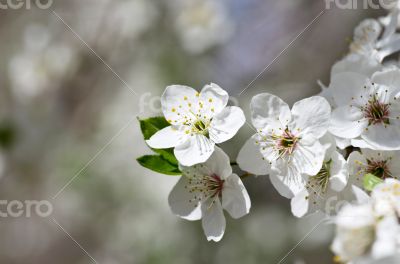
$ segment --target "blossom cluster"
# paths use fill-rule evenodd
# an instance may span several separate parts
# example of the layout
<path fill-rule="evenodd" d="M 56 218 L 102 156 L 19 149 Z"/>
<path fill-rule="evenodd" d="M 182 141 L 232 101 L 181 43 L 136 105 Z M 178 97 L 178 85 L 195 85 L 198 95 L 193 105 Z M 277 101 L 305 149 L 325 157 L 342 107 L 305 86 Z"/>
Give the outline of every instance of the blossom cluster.
<path fill-rule="evenodd" d="M 242 177 L 233 172 L 231 164 L 236 164 L 248 175 L 268 175 L 272 184 L 279 193 L 290 200 L 293 216 L 300 217 L 319 212 L 329 216 L 338 228 L 332 247 L 338 261 L 345 263 L 363 263 L 397 255 L 400 249 L 399 219 L 400 215 L 400 182 L 396 180 L 400 175 L 400 62 L 385 59 L 400 50 L 400 35 L 396 32 L 399 25 L 399 10 L 393 10 L 387 17 L 365 20 L 356 28 L 349 53 L 332 67 L 330 85 L 322 87 L 322 92 L 318 95 L 300 100 L 291 107 L 280 98 L 269 93 L 262 93 L 253 97 L 250 104 L 252 125 L 255 132 L 239 151 L 236 161 L 231 163 L 230 159 L 218 145 L 231 139 L 246 122 L 245 114 L 238 106 L 228 106 L 228 93 L 216 84 L 208 84 L 199 92 L 187 86 L 175 85 L 167 87 L 161 99 L 165 122 L 150 133 L 145 132 L 146 122 L 156 122 L 143 119 L 141 125 L 147 143 L 159 156 L 143 157 L 138 160 L 143 166 L 165 174 L 183 175 L 169 195 L 169 204 L 173 213 L 187 220 L 202 220 L 202 225 L 208 240 L 219 241 L 223 236 L 226 224 L 224 210 L 233 218 L 239 218 L 249 213 L 251 205 L 249 196 L 242 182 Z"/>

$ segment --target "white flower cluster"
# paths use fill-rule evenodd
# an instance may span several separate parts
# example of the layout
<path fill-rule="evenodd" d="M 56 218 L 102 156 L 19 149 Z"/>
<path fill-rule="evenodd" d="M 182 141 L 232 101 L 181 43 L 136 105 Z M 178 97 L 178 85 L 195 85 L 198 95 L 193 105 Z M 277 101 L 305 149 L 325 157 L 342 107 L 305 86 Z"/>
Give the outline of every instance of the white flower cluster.
<path fill-rule="evenodd" d="M 360 191 L 358 204 L 351 204 L 344 206 L 334 220 L 336 227 L 336 236 L 332 245 L 332 249 L 337 256 L 335 257 L 338 262 L 349 263 L 399 263 L 400 259 L 400 224 L 398 220 L 400 217 L 400 181 L 393 179 L 386 179 L 384 183 L 378 185 L 372 192 L 370 198 L 367 194 Z"/>
<path fill-rule="evenodd" d="M 225 226 L 224 209 L 234 218 L 240 218 L 249 212 L 250 206 L 250 199 L 239 177 L 232 173 L 229 157 L 219 148 L 214 145 L 231 139 L 245 122 L 244 112 L 239 107 L 231 106 L 227 107 L 229 96 L 225 91 L 215 84 L 205 85 L 200 93 L 190 87 L 176 85 L 167 87 L 161 99 L 162 109 L 165 117 L 171 125 L 157 132 L 147 142 L 151 148 L 174 148 L 174 154 L 179 162 L 183 177 L 179 181 L 170 194 L 169 203 L 173 212 L 184 219 L 191 220 L 202 220 L 204 232 L 209 240 L 219 241 L 224 234 Z"/>
<path fill-rule="evenodd" d="M 337 226 L 337 235 L 332 247 L 341 263 L 360 263 L 367 259 L 377 260 L 398 254 L 400 247 L 400 182 L 394 179 L 400 177 L 400 73 L 399 62 L 384 62 L 385 58 L 400 50 L 400 34 L 396 33 L 399 14 L 395 9 L 389 16 L 378 20 L 369 19 L 364 21 L 356 28 L 349 54 L 333 66 L 330 85 L 319 95 L 301 100 L 291 107 L 278 97 L 268 93 L 257 94 L 251 101 L 251 120 L 256 132 L 245 144 L 238 154 L 237 163 L 243 171 L 256 175 L 269 175 L 272 184 L 282 196 L 291 199 L 291 211 L 297 218 L 316 212 L 321 212 L 332 218 Z M 250 207 L 250 199 L 240 177 L 233 173 L 228 156 L 216 145 L 231 139 L 245 122 L 245 116 L 240 108 L 227 106 L 228 94 L 214 83 L 206 86 L 199 93 L 190 87 L 174 85 L 167 88 L 161 99 L 164 116 L 170 125 L 154 134 L 147 142 L 150 147 L 157 149 L 174 148 L 174 154 L 180 165 L 179 169 L 183 175 L 170 194 L 169 203 L 173 212 L 184 219 L 193 220 L 202 219 L 203 228 L 208 239 L 218 241 L 222 238 L 225 228 L 224 208 L 234 219 L 248 214 Z M 370 174 L 376 181 L 369 190 L 367 185 Z M 370 197 L 366 192 L 372 190 Z"/>

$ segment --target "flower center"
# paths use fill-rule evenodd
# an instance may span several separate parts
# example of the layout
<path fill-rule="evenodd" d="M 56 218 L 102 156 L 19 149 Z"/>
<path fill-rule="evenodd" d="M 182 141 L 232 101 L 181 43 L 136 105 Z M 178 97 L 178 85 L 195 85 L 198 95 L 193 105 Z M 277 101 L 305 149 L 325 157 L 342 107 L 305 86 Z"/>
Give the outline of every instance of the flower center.
<path fill-rule="evenodd" d="M 211 175 L 206 175 L 202 177 L 197 177 L 189 180 L 189 184 L 185 187 L 189 192 L 194 194 L 193 199 L 189 200 L 189 202 L 204 201 L 210 198 L 212 199 L 210 206 L 214 203 L 217 198 L 221 197 L 225 181 L 221 179 L 218 175 L 213 174 Z"/>
<path fill-rule="evenodd" d="M 209 137 L 209 133 L 208 128 L 210 122 L 206 123 L 205 121 L 201 120 L 197 120 L 192 126 L 192 132 L 199 134 L 201 134 L 207 137 Z"/>
<path fill-rule="evenodd" d="M 287 154 L 291 155 L 294 151 L 297 145 L 297 143 L 299 139 L 295 136 L 287 129 L 282 133 L 284 134 L 277 136 L 273 136 L 274 141 L 275 139 L 276 144 L 275 148 L 279 153 L 280 158 L 281 157 L 286 155 Z"/>
<path fill-rule="evenodd" d="M 392 178 L 392 175 L 388 167 L 387 163 L 388 161 L 387 160 L 379 161 L 371 160 L 367 160 L 367 165 L 366 170 L 365 168 L 366 173 L 370 173 L 382 179 L 391 178 Z"/>
<path fill-rule="evenodd" d="M 364 117 L 368 119 L 369 121 L 369 125 L 382 124 L 390 124 L 389 117 L 389 104 L 386 104 L 379 102 L 380 101 L 374 96 L 366 103 L 368 104 L 364 107 L 362 109 L 364 113 Z"/>
<path fill-rule="evenodd" d="M 329 183 L 330 175 L 331 177 L 330 172 L 332 162 L 332 158 L 328 161 L 323 163 L 323 165 L 321 169 L 318 173 L 317 175 L 310 177 L 309 185 L 310 185 L 312 189 L 318 187 L 319 191 L 323 193 L 325 193 L 327 189 Z"/>

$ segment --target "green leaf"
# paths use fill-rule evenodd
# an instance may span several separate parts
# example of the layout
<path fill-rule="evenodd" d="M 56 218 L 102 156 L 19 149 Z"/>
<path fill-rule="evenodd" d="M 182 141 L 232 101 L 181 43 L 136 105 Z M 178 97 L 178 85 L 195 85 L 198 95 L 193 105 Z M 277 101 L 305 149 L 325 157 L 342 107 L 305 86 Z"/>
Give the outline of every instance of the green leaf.
<path fill-rule="evenodd" d="M 377 185 L 383 182 L 383 180 L 376 176 L 372 174 L 366 174 L 364 177 L 363 186 L 364 184 L 364 189 L 369 190 L 367 191 L 372 191 Z"/>
<path fill-rule="evenodd" d="M 154 117 L 150 118 L 141 120 L 139 118 L 140 126 L 141 130 L 145 140 L 147 140 L 151 138 L 155 133 L 164 128 L 170 126 L 170 125 L 164 117 Z"/>
<path fill-rule="evenodd" d="M 141 166 L 159 173 L 169 175 L 181 175 L 181 173 L 178 167 L 178 165 L 172 164 L 162 156 L 160 155 L 148 155 L 138 158 L 137 160 Z"/>
<path fill-rule="evenodd" d="M 150 118 L 141 120 L 139 118 L 140 126 L 141 130 L 145 140 L 147 140 L 151 138 L 155 133 L 164 128 L 170 126 L 170 125 L 164 117 L 154 117 Z M 155 152 L 159 154 L 166 160 L 169 162 L 174 165 L 178 165 L 178 162 L 174 155 L 172 147 L 171 149 L 151 149 Z"/>
<path fill-rule="evenodd" d="M 178 166 L 179 163 L 178 162 L 174 154 L 173 149 L 173 148 L 169 149 L 151 149 L 155 152 L 159 154 L 166 160 L 172 164 Z"/>

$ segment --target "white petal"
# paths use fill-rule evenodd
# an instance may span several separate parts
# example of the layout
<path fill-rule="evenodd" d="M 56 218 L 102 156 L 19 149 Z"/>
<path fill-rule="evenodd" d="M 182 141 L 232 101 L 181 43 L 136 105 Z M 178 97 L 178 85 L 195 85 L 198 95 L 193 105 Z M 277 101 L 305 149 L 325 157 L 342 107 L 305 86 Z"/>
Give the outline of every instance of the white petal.
<path fill-rule="evenodd" d="M 226 222 L 220 200 L 217 198 L 214 203 L 211 207 L 209 203 L 203 203 L 201 207 L 202 208 L 203 216 L 202 223 L 203 229 L 208 241 L 212 240 L 216 242 L 220 241 L 223 237 L 226 225 Z"/>
<path fill-rule="evenodd" d="M 362 189 L 363 189 L 363 167 L 366 166 L 367 162 L 365 158 L 360 152 L 356 151 L 354 151 L 349 155 L 348 159 L 349 179 L 349 184 L 354 185 Z"/>
<path fill-rule="evenodd" d="M 337 148 L 336 149 L 336 145 L 335 136 L 334 136 L 328 132 L 321 138 L 319 140 L 321 144 L 326 151 L 325 157 L 325 161 L 329 161 L 331 155 L 333 155 Z"/>
<path fill-rule="evenodd" d="M 337 107 L 337 105 L 335 101 L 334 100 L 332 93 L 332 89 L 328 89 L 322 82 L 318 80 L 318 83 L 321 88 L 321 92 L 318 94 L 316 95 L 323 97 L 328 101 L 332 108 L 333 107 Z"/>
<path fill-rule="evenodd" d="M 250 198 L 240 178 L 236 174 L 232 174 L 231 176 L 226 179 L 222 192 L 222 205 L 225 210 L 235 219 L 242 217 L 249 213 L 251 205 Z"/>
<path fill-rule="evenodd" d="M 369 144 L 363 139 L 359 138 L 360 139 L 351 139 L 350 141 L 352 146 L 359 148 L 368 149 L 374 149 L 375 147 Z"/>
<path fill-rule="evenodd" d="M 291 210 L 294 216 L 299 217 L 299 218 L 302 217 L 308 213 L 309 209 L 309 194 L 307 190 L 305 189 L 299 193 L 294 197 L 291 200 Z"/>
<path fill-rule="evenodd" d="M 395 68 L 389 68 L 384 70 L 380 72 L 377 72 L 372 76 L 371 81 L 375 83 L 384 85 L 388 87 L 397 89 L 399 88 L 400 80 L 400 71 L 397 67 Z"/>
<path fill-rule="evenodd" d="M 161 130 L 156 133 L 148 140 L 145 142 L 152 148 L 159 149 L 172 148 L 177 146 L 183 143 L 188 140 L 188 136 L 185 132 L 186 127 L 184 126 L 170 126 Z"/>
<path fill-rule="evenodd" d="M 217 147 L 216 146 L 213 154 L 212 154 L 208 160 L 204 163 L 204 168 L 205 166 L 208 171 L 207 170 L 207 175 L 214 174 L 218 176 L 222 179 L 225 179 L 229 177 L 232 173 L 232 168 L 230 164 L 230 160 L 228 156 L 221 148 Z"/>
<path fill-rule="evenodd" d="M 209 131 L 210 138 L 216 143 L 221 143 L 226 141 L 232 138 L 238 131 L 242 127 L 245 122 L 245 117 L 243 111 L 239 107 L 231 106 L 232 107 L 227 107 L 220 112 L 219 114 L 215 115 L 211 123 Z"/>
<path fill-rule="evenodd" d="M 332 89 L 332 93 L 335 101 L 339 107 L 344 105 L 350 102 L 353 97 L 358 97 L 361 92 L 364 88 L 364 86 L 367 80 L 367 76 L 366 76 L 352 72 L 343 73 L 337 74 L 332 77 L 331 83 L 329 89 Z"/>
<path fill-rule="evenodd" d="M 365 56 L 357 54 L 351 54 L 347 56 L 342 60 L 336 63 L 332 68 L 331 72 L 331 76 L 338 75 L 336 74 L 347 72 L 353 72 L 361 74 L 366 76 L 370 76 L 377 71 L 382 67 L 380 63 L 375 59 L 371 56 Z"/>
<path fill-rule="evenodd" d="M 307 98 L 295 103 L 292 109 L 292 122 L 294 122 L 290 125 L 292 131 L 300 130 L 300 134 L 306 134 L 311 135 L 318 139 L 322 137 L 327 131 L 329 126 L 331 112 L 331 108 L 328 102 L 325 98 L 318 96 Z"/>
<path fill-rule="evenodd" d="M 188 190 L 184 187 L 188 185 L 188 178 L 183 176 L 182 176 L 174 187 L 169 195 L 168 200 L 169 205 L 171 209 L 174 214 L 179 216 L 182 218 L 193 221 L 201 219 L 202 215 L 200 204 L 197 200 L 194 199 L 194 195 L 188 192 Z"/>
<path fill-rule="evenodd" d="M 293 172 L 289 170 L 290 171 L 287 175 L 283 176 L 271 172 L 270 176 L 270 180 L 275 189 L 279 192 L 280 195 L 289 199 L 293 198 L 293 197 L 304 189 L 306 181 L 301 177 L 299 178 L 301 179 L 290 179 L 293 178 L 298 178 L 298 176 L 295 176 Z"/>
<path fill-rule="evenodd" d="M 164 115 L 168 122 L 175 125 L 184 124 L 185 118 L 190 118 L 192 114 L 190 112 L 197 114 L 198 112 L 198 99 L 199 99 L 197 91 L 187 86 L 179 85 L 173 85 L 167 87 L 162 96 L 161 99 L 162 110 Z"/>
<path fill-rule="evenodd" d="M 348 173 L 348 168 L 347 163 L 343 156 L 337 152 L 335 151 L 331 156 L 332 160 L 330 173 L 331 175 L 330 180 L 329 178 L 330 188 L 335 191 L 339 192 L 343 190 L 346 187 L 349 176 Z"/>
<path fill-rule="evenodd" d="M 400 150 L 400 124 L 395 121 L 391 121 L 391 124 L 389 125 L 378 124 L 369 126 L 367 131 L 364 132 L 361 136 L 368 144 L 374 147 L 374 149 L 385 150 Z"/>
<path fill-rule="evenodd" d="M 306 138 L 302 138 L 293 154 L 292 161 L 293 165 L 297 168 L 300 173 L 310 175 L 316 175 L 320 170 L 322 166 L 324 160 L 325 154 L 325 150 L 322 146 L 318 140 L 308 142 L 304 142 Z"/>
<path fill-rule="evenodd" d="M 226 106 L 228 102 L 229 98 L 229 96 L 227 92 L 217 85 L 218 84 L 211 83 L 211 84 L 204 86 L 200 93 L 200 99 L 203 104 L 204 110 L 207 111 L 207 115 L 215 116 L 214 115 L 214 113 L 217 114 L 221 112 Z"/>
<path fill-rule="evenodd" d="M 191 166 L 196 164 L 205 162 L 211 155 L 214 151 L 215 144 L 205 136 L 197 134 L 189 137 L 187 141 L 182 144 L 175 147 L 174 152 L 175 156 L 180 163 L 185 166 Z"/>
<path fill-rule="evenodd" d="M 351 190 L 358 204 L 364 204 L 369 202 L 370 201 L 370 197 L 365 191 L 358 187 L 354 185 L 352 185 L 351 188 Z"/>
<path fill-rule="evenodd" d="M 343 138 L 351 139 L 360 136 L 368 125 L 368 121 L 363 119 L 363 113 L 359 110 L 354 107 L 347 106 L 343 106 L 334 110 L 332 114 L 331 120 L 331 124 L 329 128 L 329 132 L 336 136 Z"/>
<path fill-rule="evenodd" d="M 291 114 L 289 106 L 281 99 L 278 97 L 268 93 L 263 93 L 257 95 L 252 98 L 250 107 L 252 114 L 252 123 L 258 130 L 268 128 L 266 127 L 275 128 L 283 128 L 290 122 L 291 118 Z"/>
<path fill-rule="evenodd" d="M 237 158 L 237 162 L 240 168 L 244 171 L 251 173 L 255 175 L 265 175 L 269 173 L 269 168 L 268 163 L 264 160 L 259 148 L 255 143 L 254 135 L 248 139 L 240 151 Z"/>
<path fill-rule="evenodd" d="M 366 227 L 373 226 L 375 222 L 375 218 L 373 212 L 372 206 L 368 203 L 366 204 L 357 205 L 351 204 L 345 205 L 339 213 L 335 221 L 337 225 L 347 228 L 354 229 Z"/>
<path fill-rule="evenodd" d="M 349 139 L 342 138 L 335 136 L 335 141 L 338 148 L 343 150 L 344 149 L 352 145 L 351 142 L 351 140 Z"/>
<path fill-rule="evenodd" d="M 372 254 L 376 259 L 390 256 L 397 253 L 397 241 L 400 229 L 399 230 L 398 219 L 394 216 L 386 216 L 381 220 L 377 223 L 376 230 L 376 238 L 374 243 L 372 247 Z"/>

